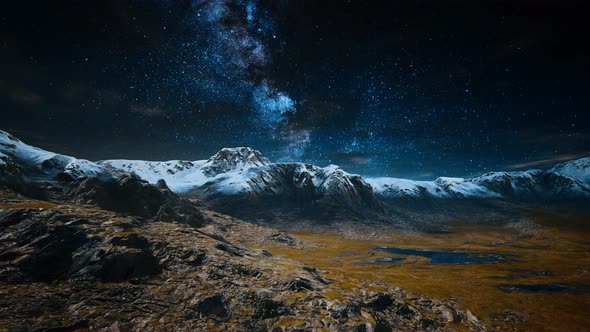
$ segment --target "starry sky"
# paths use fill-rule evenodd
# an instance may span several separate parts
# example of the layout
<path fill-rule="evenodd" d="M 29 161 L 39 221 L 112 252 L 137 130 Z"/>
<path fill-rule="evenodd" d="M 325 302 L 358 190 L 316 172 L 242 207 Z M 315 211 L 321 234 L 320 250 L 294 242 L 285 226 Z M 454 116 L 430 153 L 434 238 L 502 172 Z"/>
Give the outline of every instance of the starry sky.
<path fill-rule="evenodd" d="M 99 1 L 14 1 L 3 3 L 0 13 L 0 129 L 10 131 L 25 141 L 47 149 L 93 160 L 121 158 L 155 160 L 182 159 L 205 159 L 224 147 L 251 146 L 272 160 L 309 162 L 322 166 L 335 163 L 350 172 L 366 175 L 430 179 L 440 176 L 470 176 L 494 170 L 510 170 L 541 167 L 590 154 L 589 59 L 586 28 L 588 5 L 581 1 L 456 1 L 168 0 L 150 1 L 103 0 Z"/>

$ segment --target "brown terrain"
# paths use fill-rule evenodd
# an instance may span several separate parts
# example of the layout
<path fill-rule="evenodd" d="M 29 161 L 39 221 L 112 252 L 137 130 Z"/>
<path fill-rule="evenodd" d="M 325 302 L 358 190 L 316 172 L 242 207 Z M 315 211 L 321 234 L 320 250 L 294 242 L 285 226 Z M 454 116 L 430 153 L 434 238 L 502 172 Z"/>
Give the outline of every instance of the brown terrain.
<path fill-rule="evenodd" d="M 518 225 L 476 225 L 459 222 L 454 225 L 448 233 L 433 233 L 407 234 L 383 231 L 389 237 L 389 241 L 348 239 L 341 236 L 303 232 L 291 234 L 302 240 L 313 241 L 321 246 L 314 248 L 281 248 L 267 249 L 274 255 L 297 259 L 301 262 L 329 272 L 345 288 L 360 287 L 367 280 L 385 284 L 395 285 L 409 291 L 436 298 L 453 298 L 473 312 L 489 330 L 506 331 L 587 331 L 590 324 L 588 313 L 590 306 L 590 229 L 588 223 L 590 215 L 579 215 L 536 213 L 534 219 L 538 226 L 522 228 Z M 492 253 L 507 257 L 506 261 L 493 264 L 430 264 L 428 259 L 418 256 L 406 256 L 404 261 L 374 264 L 368 262 L 388 257 L 405 257 L 372 250 L 373 246 L 389 246 L 398 248 L 437 249 L 487 254 Z M 549 289 L 518 290 L 514 285 L 538 287 Z M 551 290 L 552 285 L 569 287 L 561 290 Z"/>
<path fill-rule="evenodd" d="M 246 331 L 321 330 L 485 330 L 484 324 L 455 300 L 430 298 L 400 289 L 396 284 L 370 279 L 348 283 L 348 276 L 301 262 L 307 258 L 294 254 L 300 250 L 320 252 L 322 244 L 204 210 L 203 226 L 193 226 L 110 212 L 93 206 L 57 201 L 49 202 L 29 199 L 4 189 L 0 193 L 0 225 L 2 232 L 0 243 L 0 329 L 8 331 L 72 331 L 95 330 L 129 331 L 192 330 Z"/>
<path fill-rule="evenodd" d="M 424 330 L 518 331 L 523 330 L 582 331 L 590 324 L 586 309 L 590 306 L 590 247 L 587 215 L 534 214 L 530 222 L 505 225 L 477 225 L 458 221 L 445 233 L 405 233 L 383 227 L 372 229 L 379 236 L 354 238 L 350 224 L 344 234 L 309 232 L 284 232 L 247 222 L 201 208 L 202 222 L 189 224 L 112 212 L 90 205 L 54 199 L 47 201 L 30 199 L 3 188 L 0 195 L 0 329 L 8 331 L 73 331 L 96 330 L 126 331 L 195 330 L 280 331 L 301 330 L 357 331 Z M 385 253 L 374 249 L 381 246 L 454 251 L 499 255 L 507 259 L 497 263 L 469 264 L 431 264 L 426 257 Z M 512 285 L 560 285 L 575 288 L 522 291 Z M 369 233 L 364 225 L 359 234 Z M 401 260 L 388 262 L 392 256 Z"/>

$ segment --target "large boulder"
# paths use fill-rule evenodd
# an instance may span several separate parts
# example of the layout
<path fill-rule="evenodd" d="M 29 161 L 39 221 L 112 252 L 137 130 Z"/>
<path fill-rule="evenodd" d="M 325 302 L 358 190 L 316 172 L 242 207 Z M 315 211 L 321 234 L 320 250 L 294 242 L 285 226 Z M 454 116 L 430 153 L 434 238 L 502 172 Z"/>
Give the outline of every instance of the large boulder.
<path fill-rule="evenodd" d="M 105 209 L 118 212 L 127 213 L 142 217 L 150 218 L 155 217 L 158 221 L 186 223 L 196 227 L 202 226 L 205 220 L 197 205 L 192 202 L 173 193 L 167 188 L 166 183 L 162 180 L 158 182 L 158 186 L 152 185 L 132 173 L 123 172 L 111 178 L 91 177 L 82 178 L 73 182 L 68 192 L 69 196 L 82 203 L 89 204 L 95 204 Z"/>
<path fill-rule="evenodd" d="M 8 210 L 0 213 L 0 228 L 2 232 L 0 254 L 0 260 L 9 261 L 16 269 L 13 274 L 4 277 L 9 280 L 22 278 L 35 281 L 48 281 L 60 278 L 66 275 L 72 264 L 72 256 L 74 252 L 88 241 L 86 234 L 78 228 L 70 226 L 52 222 L 58 215 L 54 212 L 34 213 L 29 211 L 15 210 Z"/>
<path fill-rule="evenodd" d="M 136 278 L 140 278 L 155 275 L 161 273 L 161 268 L 157 260 L 150 251 L 141 249 L 125 247 L 104 247 L 89 245 L 81 248 L 74 254 L 73 258 L 72 273 L 78 276 L 89 276 L 98 278 L 106 282 L 120 282 Z"/>

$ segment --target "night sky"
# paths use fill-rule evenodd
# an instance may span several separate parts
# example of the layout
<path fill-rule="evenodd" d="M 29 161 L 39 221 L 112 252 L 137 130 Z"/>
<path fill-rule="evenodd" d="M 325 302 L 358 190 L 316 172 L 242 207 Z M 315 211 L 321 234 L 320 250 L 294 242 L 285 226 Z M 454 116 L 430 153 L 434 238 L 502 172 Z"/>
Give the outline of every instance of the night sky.
<path fill-rule="evenodd" d="M 588 5 L 581 1 L 404 1 L 230 0 L 138 1 L 102 0 L 98 1 L 5 1 L 0 12 L 0 129 L 10 131 L 28 143 L 59 152 L 93 160 L 121 158 L 154 160 L 207 158 L 223 147 L 249 146 L 259 150 L 272 161 L 305 161 L 322 166 L 335 163 L 348 171 L 369 176 L 388 176 L 430 179 L 439 176 L 467 176 L 491 171 L 541 167 L 590 154 L 590 133 Z"/>

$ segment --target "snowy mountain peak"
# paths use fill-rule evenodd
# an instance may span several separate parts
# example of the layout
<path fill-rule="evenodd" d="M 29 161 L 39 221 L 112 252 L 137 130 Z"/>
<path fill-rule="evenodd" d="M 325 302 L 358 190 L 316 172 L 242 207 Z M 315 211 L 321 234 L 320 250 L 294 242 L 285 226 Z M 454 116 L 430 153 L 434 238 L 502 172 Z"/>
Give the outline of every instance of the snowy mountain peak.
<path fill-rule="evenodd" d="M 57 156 L 57 154 L 50 152 L 28 145 L 6 132 L 0 130 L 0 151 L 12 158 L 18 159 L 30 163 L 39 164 L 46 160 L 48 160 Z"/>
<path fill-rule="evenodd" d="M 417 181 L 393 178 L 368 178 L 348 173 L 336 165 L 322 167 L 301 163 L 272 163 L 258 151 L 247 147 L 224 148 L 207 160 L 191 161 L 174 160 L 169 161 L 113 160 L 100 161 L 95 163 L 43 150 L 26 144 L 6 132 L 0 131 L 0 181 L 19 172 L 31 177 L 60 179 L 66 175 L 74 179 L 100 176 L 111 177 L 122 171 L 132 173 L 155 185 L 162 178 L 172 191 L 200 195 L 242 195 L 246 197 L 279 197 L 311 202 L 328 198 L 338 204 L 352 206 L 368 205 L 373 206 L 376 199 L 419 198 L 470 198 L 485 199 L 496 198 L 521 200 L 541 198 L 562 199 L 572 197 L 590 197 L 590 157 L 565 162 L 547 170 L 536 170 L 487 173 L 478 177 L 468 178 L 440 177 L 433 181 Z"/>
<path fill-rule="evenodd" d="M 6 164 L 9 158 L 24 166 L 29 167 L 42 174 L 46 174 L 55 175 L 59 173 L 63 173 L 75 178 L 109 174 L 109 171 L 98 165 L 87 160 L 79 159 L 43 150 L 39 148 L 31 146 L 23 142 L 6 132 L 0 130 L 0 153 L 4 156 L 2 164 Z"/>
<path fill-rule="evenodd" d="M 224 148 L 208 159 L 204 168 L 203 169 L 206 175 L 210 175 L 228 172 L 236 169 L 262 166 L 270 164 L 272 163 L 258 151 L 247 147 L 238 147 L 234 148 Z"/>
<path fill-rule="evenodd" d="M 549 170 L 551 172 L 586 182 L 590 182 L 590 157 L 584 157 L 584 158 L 573 160 L 558 164 Z"/>
<path fill-rule="evenodd" d="M 10 134 L 10 133 L 0 130 L 0 140 L 11 140 L 16 142 L 20 142 L 20 140 L 19 140 Z"/>

